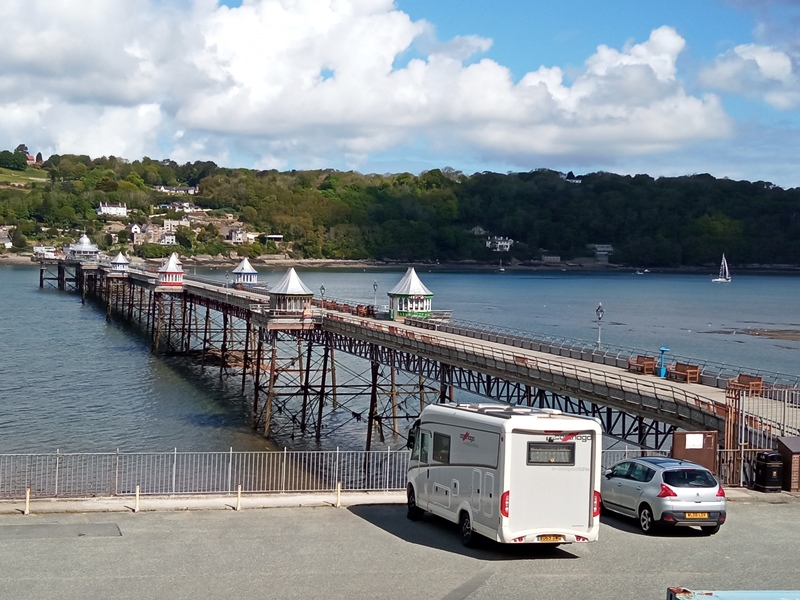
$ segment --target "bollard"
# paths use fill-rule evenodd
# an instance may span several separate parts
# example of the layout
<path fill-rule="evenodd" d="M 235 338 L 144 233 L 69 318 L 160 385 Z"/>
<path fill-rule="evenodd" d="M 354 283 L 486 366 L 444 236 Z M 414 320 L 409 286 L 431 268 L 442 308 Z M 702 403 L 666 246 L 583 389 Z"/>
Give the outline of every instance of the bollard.
<path fill-rule="evenodd" d="M 335 507 L 340 509 L 341 505 L 341 482 L 337 482 L 336 495 L 336 503 Z"/>
<path fill-rule="evenodd" d="M 31 490 L 30 488 L 26 488 L 26 493 L 24 515 L 29 515 L 30 513 L 30 498 Z"/>
<path fill-rule="evenodd" d="M 235 510 L 240 512 L 241 508 L 241 500 L 242 486 L 240 483 L 237 487 L 237 502 Z"/>
<path fill-rule="evenodd" d="M 137 485 L 135 491 L 135 498 L 134 513 L 138 513 L 139 511 L 139 503 L 140 487 L 141 486 Z"/>

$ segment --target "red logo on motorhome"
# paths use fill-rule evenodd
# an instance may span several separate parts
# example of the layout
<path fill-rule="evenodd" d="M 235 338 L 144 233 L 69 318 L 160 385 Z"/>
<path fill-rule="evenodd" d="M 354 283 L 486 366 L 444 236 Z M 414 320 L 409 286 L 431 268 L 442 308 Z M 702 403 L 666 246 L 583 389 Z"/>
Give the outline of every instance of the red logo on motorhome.
<path fill-rule="evenodd" d="M 582 442 L 591 441 L 593 436 L 589 435 L 581 435 L 580 432 L 573 432 L 571 433 L 567 433 L 556 435 L 554 439 L 564 442 L 574 441 L 573 440 Z"/>
<path fill-rule="evenodd" d="M 474 442 L 475 440 L 474 436 L 471 435 L 469 431 L 466 431 L 465 433 L 460 436 L 463 442 Z"/>

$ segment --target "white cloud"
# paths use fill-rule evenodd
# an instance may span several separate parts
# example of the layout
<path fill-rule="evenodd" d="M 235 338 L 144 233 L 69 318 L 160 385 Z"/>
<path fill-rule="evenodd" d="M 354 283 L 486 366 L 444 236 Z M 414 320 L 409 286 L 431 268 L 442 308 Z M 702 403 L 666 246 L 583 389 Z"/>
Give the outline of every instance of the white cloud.
<path fill-rule="evenodd" d="M 439 42 L 430 23 L 412 20 L 389 0 L 246 0 L 237 8 L 220 7 L 214 0 L 197 0 L 189 7 L 169 9 L 154 0 L 88 0 L 83 1 L 7 0 L 0 4 L 0 34 L 7 50 L 0 66 L 0 145 L 26 144 L 55 151 L 104 155 L 170 157 L 176 160 L 247 160 L 246 166 L 300 167 L 362 165 L 374 154 L 425 143 L 435 151 L 488 156 L 522 166 L 545 156 L 642 155 L 728 135 L 731 126 L 717 97 L 688 95 L 675 67 L 686 41 L 671 27 L 656 28 L 647 40 L 616 49 L 601 45 L 569 82 L 559 66 L 542 66 L 515 82 L 508 68 L 483 56 L 493 42 L 478 36 L 462 36 Z M 778 54 L 751 50 L 736 58 L 781 83 L 792 72 Z M 22 107 L 31 107 L 22 118 L 9 118 Z"/>
<path fill-rule="evenodd" d="M 800 107 L 800 78 L 789 54 L 769 47 L 752 44 L 738 45 L 731 51 L 717 57 L 713 65 L 700 72 L 700 81 L 708 86 L 725 92 L 734 93 L 761 100 L 778 109 L 788 110 Z"/>

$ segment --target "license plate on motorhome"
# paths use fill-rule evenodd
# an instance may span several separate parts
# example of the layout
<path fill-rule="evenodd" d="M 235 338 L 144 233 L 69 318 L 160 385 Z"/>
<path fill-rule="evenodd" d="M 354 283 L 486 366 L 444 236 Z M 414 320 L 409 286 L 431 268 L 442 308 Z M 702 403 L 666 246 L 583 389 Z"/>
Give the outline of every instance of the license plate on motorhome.
<path fill-rule="evenodd" d="M 689 519 L 707 519 L 708 517 L 708 513 L 706 512 L 687 512 L 686 514 L 686 518 Z"/>
<path fill-rule="evenodd" d="M 538 535 L 538 541 L 543 542 L 564 542 L 564 535 Z"/>

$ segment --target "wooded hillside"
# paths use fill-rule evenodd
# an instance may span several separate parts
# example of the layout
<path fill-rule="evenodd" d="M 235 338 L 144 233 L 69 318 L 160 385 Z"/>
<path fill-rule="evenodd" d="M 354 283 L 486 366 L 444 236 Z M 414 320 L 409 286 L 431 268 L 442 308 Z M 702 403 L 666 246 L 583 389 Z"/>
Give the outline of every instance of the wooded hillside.
<path fill-rule="evenodd" d="M 297 257 L 413 261 L 467 261 L 496 262 L 499 255 L 485 247 L 486 236 L 502 236 L 515 240 L 510 252 L 502 255 L 504 262 L 514 259 L 525 262 L 539 259 L 543 252 L 569 260 L 589 255 L 586 244 L 612 244 L 612 262 L 640 266 L 671 267 L 715 264 L 724 251 L 732 264 L 800 264 L 800 188 L 785 190 L 766 182 L 731 181 L 704 174 L 672 178 L 594 173 L 576 177 L 548 170 L 503 174 L 485 172 L 468 175 L 449 169 L 428 171 L 418 176 L 410 174 L 372 175 L 328 170 L 279 172 L 221 168 L 210 162 L 178 163 L 146 159 L 130 162 L 112 157 L 93 159 L 87 156 L 55 155 L 41 165 L 49 176 L 46 183 L 33 182 L 25 189 L 0 189 L 0 220 L 30 241 L 51 238 L 57 229 L 100 231 L 96 209 L 100 203 L 123 203 L 135 211 L 129 220 L 144 224 L 159 204 L 175 200 L 153 190 L 154 186 L 198 186 L 200 192 L 189 199 L 198 206 L 236 215 L 252 231 L 283 234 Z M 197 252 L 196 239 L 184 235 L 184 253 Z"/>

